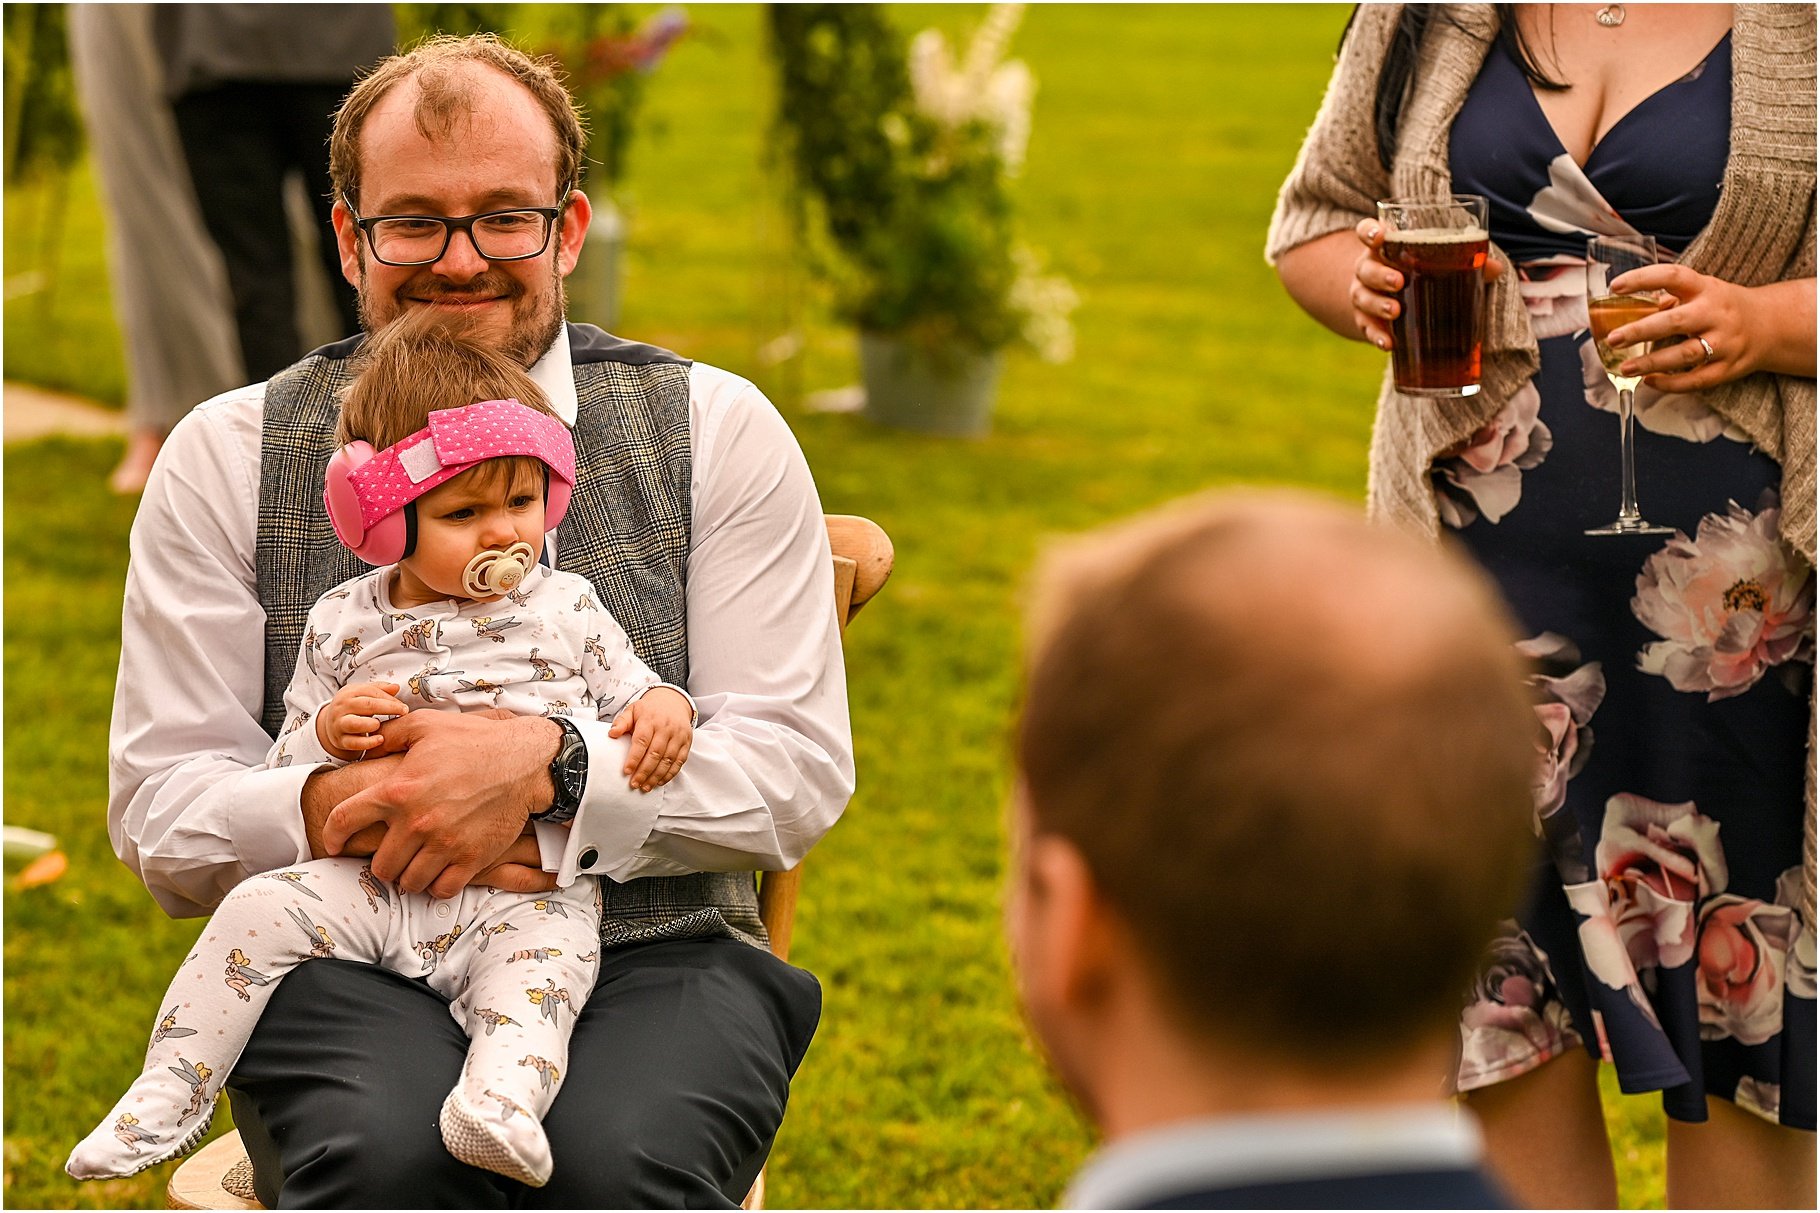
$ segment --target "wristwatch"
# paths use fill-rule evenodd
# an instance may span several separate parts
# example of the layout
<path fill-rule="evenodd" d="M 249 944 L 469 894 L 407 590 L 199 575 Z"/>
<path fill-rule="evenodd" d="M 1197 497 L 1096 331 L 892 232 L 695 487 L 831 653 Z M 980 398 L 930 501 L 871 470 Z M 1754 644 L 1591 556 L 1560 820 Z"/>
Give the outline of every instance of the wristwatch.
<path fill-rule="evenodd" d="M 571 720 L 559 715 L 551 716 L 562 732 L 558 750 L 548 766 L 553 792 L 553 801 L 547 809 L 530 814 L 531 820 L 555 824 L 570 821 L 578 812 L 588 779 L 588 751 L 583 737 Z"/>

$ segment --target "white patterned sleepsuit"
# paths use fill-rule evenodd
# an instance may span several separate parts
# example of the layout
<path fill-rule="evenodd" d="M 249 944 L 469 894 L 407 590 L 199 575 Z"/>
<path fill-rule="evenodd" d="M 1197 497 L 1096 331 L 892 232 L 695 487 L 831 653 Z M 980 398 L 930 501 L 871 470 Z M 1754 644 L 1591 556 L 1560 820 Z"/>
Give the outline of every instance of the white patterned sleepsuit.
<path fill-rule="evenodd" d="M 458 1158 L 536 1185 L 547 1181 L 551 1161 L 540 1123 L 562 1080 L 573 1022 L 592 990 L 598 965 L 600 898 L 599 881 L 584 877 L 566 889 L 532 895 L 472 886 L 450 899 L 406 893 L 375 877 L 362 859 L 326 859 L 249 878 L 227 894 L 163 999 L 143 1072 L 98 1128 L 77 1147 L 66 1168 L 79 1179 L 129 1175 L 191 1149 L 206 1133 L 213 1105 L 278 979 L 312 956 L 359 960 L 424 980 L 445 997 L 472 1041 L 461 1082 L 444 1103 L 443 1139 Z M 387 598 L 390 565 L 349 580 L 323 596 L 311 610 L 296 670 L 285 695 L 286 723 L 267 763 L 332 762 L 318 742 L 313 717 L 345 683 L 392 682 L 413 710 L 474 711 L 498 706 L 519 715 L 580 714 L 608 720 L 660 680 L 633 652 L 628 638 L 582 577 L 538 565 L 515 591 L 491 603 L 444 601 L 398 611 Z"/>

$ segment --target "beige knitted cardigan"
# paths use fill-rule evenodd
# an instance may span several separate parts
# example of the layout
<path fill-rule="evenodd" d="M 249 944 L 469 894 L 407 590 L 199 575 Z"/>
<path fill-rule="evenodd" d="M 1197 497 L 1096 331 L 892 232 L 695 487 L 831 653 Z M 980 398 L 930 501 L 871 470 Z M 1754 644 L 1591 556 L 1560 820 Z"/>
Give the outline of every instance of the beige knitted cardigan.
<path fill-rule="evenodd" d="M 1448 157 L 1449 130 L 1494 40 L 1498 20 L 1491 5 L 1451 5 L 1427 26 L 1399 129 L 1399 148 L 1388 175 L 1379 164 L 1372 115 L 1377 78 L 1401 8 L 1395 4 L 1362 4 L 1346 40 L 1326 96 L 1278 200 L 1265 251 L 1272 264 L 1287 250 L 1375 215 L 1377 198 L 1446 193 L 1452 188 Z M 1815 8 L 1805 4 L 1736 5 L 1734 12 L 1731 146 L 1715 215 L 1680 261 L 1701 272 L 1747 286 L 1815 276 Z M 1437 536 L 1441 525 L 1427 471 L 1437 455 L 1458 445 L 1489 420 L 1540 365 L 1538 351 L 1513 273 L 1506 273 L 1491 287 L 1482 392 L 1472 398 L 1435 400 L 1398 395 L 1386 370 L 1371 443 L 1368 510 L 1373 517 Z M 1760 372 L 1706 392 L 1706 401 L 1783 467 L 1781 535 L 1813 565 L 1815 558 L 1815 380 Z M 1810 698 L 1805 905 L 1808 923 L 1814 920 L 1814 805 L 1813 730 Z"/>

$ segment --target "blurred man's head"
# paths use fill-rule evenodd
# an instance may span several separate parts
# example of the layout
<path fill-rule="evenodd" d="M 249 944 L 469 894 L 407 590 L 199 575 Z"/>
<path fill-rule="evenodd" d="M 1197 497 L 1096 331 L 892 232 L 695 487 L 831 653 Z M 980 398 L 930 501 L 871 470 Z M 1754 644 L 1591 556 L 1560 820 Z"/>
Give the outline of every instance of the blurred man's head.
<path fill-rule="evenodd" d="M 486 34 L 464 38 L 440 37 L 384 61 L 354 88 L 338 113 L 331 141 L 331 174 L 337 194 L 334 219 L 344 274 L 358 290 L 363 324 L 373 333 L 407 310 L 429 307 L 462 317 L 524 366 L 533 363 L 561 332 L 564 309 L 562 278 L 574 268 L 591 216 L 588 200 L 577 190 L 586 138 L 577 110 L 549 62 L 533 58 Z M 556 208 L 541 251 L 522 259 L 488 259 L 475 242 L 473 230 L 451 233 L 439 256 L 418 265 L 385 264 L 414 256 L 384 256 L 360 221 L 391 216 L 458 218 L 515 209 Z"/>
<path fill-rule="evenodd" d="M 1107 1029 L 1129 1030 L 1136 1004 L 1180 1048 L 1287 1069 L 1368 1076 L 1447 1040 L 1481 946 L 1516 903 L 1529 854 L 1534 720 L 1508 620 L 1487 581 L 1464 562 L 1403 534 L 1369 526 L 1352 509 L 1299 494 L 1263 493 L 1200 498 L 1077 542 L 1048 562 L 1033 607 L 1027 698 L 1019 730 L 1011 931 L 1027 1011 L 1063 1079 L 1094 1114 Z"/>

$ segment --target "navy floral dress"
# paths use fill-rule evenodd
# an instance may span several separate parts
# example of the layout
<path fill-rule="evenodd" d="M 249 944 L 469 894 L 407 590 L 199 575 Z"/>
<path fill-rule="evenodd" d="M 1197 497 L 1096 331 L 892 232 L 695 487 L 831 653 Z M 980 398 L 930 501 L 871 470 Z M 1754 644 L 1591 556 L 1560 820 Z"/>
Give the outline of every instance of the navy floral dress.
<path fill-rule="evenodd" d="M 1581 167 L 1565 152 L 1514 59 L 1494 48 L 1454 125 L 1450 150 L 1454 187 L 1490 198 L 1492 238 L 1516 265 L 1542 356 L 1539 373 L 1465 447 L 1437 460 L 1430 474 L 1443 520 L 1497 579 L 1524 627 L 1543 742 L 1535 793 L 1543 857 L 1528 906 L 1497 941 L 1463 1012 L 1459 1087 L 1465 1091 L 1520 1075 L 1577 1044 L 1614 1064 L 1623 1091 L 1661 1090 L 1670 1117 L 1702 1122 L 1708 1093 L 1790 1126 L 1815 1128 L 1815 931 L 1800 907 L 1804 778 L 1813 653 L 1814 574 L 1778 538 L 1780 469 L 1699 398 L 1637 389 L 1637 465 L 1640 511 L 1674 536 L 1584 536 L 1616 515 L 1619 491 L 1618 403 L 1588 335 L 1582 264 L 1588 235 L 1643 232 L 1671 255 L 1686 248 L 1712 216 L 1729 148 L 1730 35 L 1694 71 L 1645 100 L 1607 133 Z"/>

